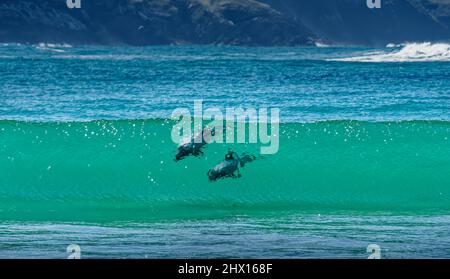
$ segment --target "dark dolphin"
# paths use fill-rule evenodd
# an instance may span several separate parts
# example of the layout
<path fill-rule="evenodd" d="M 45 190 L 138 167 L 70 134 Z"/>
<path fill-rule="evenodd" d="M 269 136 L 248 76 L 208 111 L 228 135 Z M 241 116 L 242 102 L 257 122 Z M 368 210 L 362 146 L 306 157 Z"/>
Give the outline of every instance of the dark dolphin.
<path fill-rule="evenodd" d="M 214 136 L 215 134 L 215 128 L 212 128 L 206 127 L 203 131 L 196 136 L 191 138 L 188 142 L 182 143 L 178 146 L 177 151 L 177 153 L 175 157 L 175 161 L 179 161 L 191 155 L 196 157 L 202 155 L 203 155 L 202 149 L 208 142 L 204 139 L 210 136 Z"/>
<path fill-rule="evenodd" d="M 239 166 L 244 167 L 246 163 L 251 162 L 257 158 L 252 155 L 244 154 L 240 157 L 236 152 L 229 151 L 225 157 L 225 160 L 208 171 L 207 175 L 210 181 L 213 182 L 226 177 L 238 178 L 242 176 L 241 175 L 239 170 Z"/>

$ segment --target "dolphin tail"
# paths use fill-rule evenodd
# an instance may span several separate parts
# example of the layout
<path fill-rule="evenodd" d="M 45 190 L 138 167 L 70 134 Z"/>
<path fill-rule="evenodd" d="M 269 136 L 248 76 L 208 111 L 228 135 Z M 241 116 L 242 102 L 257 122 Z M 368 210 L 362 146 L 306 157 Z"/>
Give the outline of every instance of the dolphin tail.
<path fill-rule="evenodd" d="M 245 153 L 243 153 L 239 158 L 238 156 L 240 163 L 241 167 L 242 167 L 246 166 L 244 165 L 251 162 L 257 159 L 256 156 L 247 154 Z"/>

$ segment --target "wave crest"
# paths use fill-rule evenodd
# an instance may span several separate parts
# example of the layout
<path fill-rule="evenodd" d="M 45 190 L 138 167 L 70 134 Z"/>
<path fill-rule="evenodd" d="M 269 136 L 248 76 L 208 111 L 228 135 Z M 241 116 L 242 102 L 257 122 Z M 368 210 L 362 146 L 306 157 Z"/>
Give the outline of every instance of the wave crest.
<path fill-rule="evenodd" d="M 423 43 L 410 43 L 403 45 L 399 45 L 400 48 L 389 47 L 393 49 L 388 51 L 372 52 L 359 56 L 346 58 L 332 59 L 335 61 L 358 62 L 441 62 L 439 61 L 450 62 L 450 44 L 444 43 L 434 43 L 427 42 Z"/>

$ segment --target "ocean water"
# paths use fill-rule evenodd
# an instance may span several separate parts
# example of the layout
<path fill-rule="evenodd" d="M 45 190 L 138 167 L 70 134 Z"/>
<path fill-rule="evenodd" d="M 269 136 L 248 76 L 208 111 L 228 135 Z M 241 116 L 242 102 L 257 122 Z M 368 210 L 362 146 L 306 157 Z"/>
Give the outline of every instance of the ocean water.
<path fill-rule="evenodd" d="M 446 44 L 416 43 L 377 49 L 354 47 L 250 48 L 197 46 L 140 48 L 56 45 L 42 43 L 38 45 L 2 44 L 0 51 L 0 258 L 66 258 L 66 246 L 73 243 L 80 246 L 83 258 L 365 258 L 368 244 L 379 244 L 383 258 L 450 258 L 450 46 Z M 177 145 L 171 141 L 171 131 L 175 121 L 169 118 L 175 108 L 193 109 L 194 100 L 203 100 L 204 107 L 280 108 L 279 151 L 272 155 L 259 155 L 260 144 L 212 144 L 205 147 L 203 156 L 174 162 Z M 241 169 L 242 178 L 208 182 L 207 171 L 222 160 L 229 149 L 256 154 L 258 159 Z"/>

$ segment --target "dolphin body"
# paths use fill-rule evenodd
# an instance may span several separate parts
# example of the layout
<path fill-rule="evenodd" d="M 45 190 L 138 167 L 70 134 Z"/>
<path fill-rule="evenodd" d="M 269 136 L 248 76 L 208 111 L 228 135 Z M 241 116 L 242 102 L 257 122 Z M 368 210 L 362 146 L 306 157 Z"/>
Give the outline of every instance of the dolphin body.
<path fill-rule="evenodd" d="M 191 138 L 188 142 L 182 143 L 179 145 L 177 149 L 177 153 L 175 157 L 175 161 L 179 161 L 191 155 L 197 157 L 204 154 L 203 153 L 202 148 L 208 143 L 205 139 L 215 135 L 215 128 L 212 128 L 206 127 L 202 132 L 195 136 Z"/>
<path fill-rule="evenodd" d="M 237 178 L 242 177 L 239 170 L 239 166 L 244 167 L 246 163 L 254 161 L 256 158 L 255 156 L 246 154 L 245 153 L 240 156 L 236 153 L 231 151 L 225 156 L 225 160 L 208 171 L 207 175 L 211 183 L 217 180 L 228 177 Z"/>

